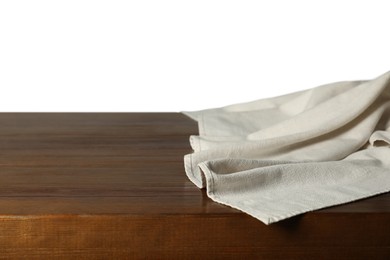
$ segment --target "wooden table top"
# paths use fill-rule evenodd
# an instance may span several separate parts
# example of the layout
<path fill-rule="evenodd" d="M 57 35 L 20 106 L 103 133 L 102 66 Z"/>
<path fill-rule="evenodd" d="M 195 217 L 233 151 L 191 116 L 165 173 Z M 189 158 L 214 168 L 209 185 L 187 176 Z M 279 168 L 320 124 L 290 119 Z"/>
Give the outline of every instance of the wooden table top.
<path fill-rule="evenodd" d="M 28 259 L 57 258 L 68 258 L 89 259 L 114 258 L 118 259 L 141 258 L 175 259 L 180 258 L 233 258 L 250 257 L 304 259 L 321 256 L 328 258 L 332 257 L 383 258 L 390 257 L 390 193 L 355 202 L 308 213 L 268 226 L 242 212 L 214 202 L 208 198 L 204 190 L 199 190 L 186 177 L 183 165 L 183 156 L 191 151 L 188 140 L 190 134 L 197 134 L 196 122 L 179 113 L 0 113 L 0 258 L 18 258 L 27 255 Z"/>

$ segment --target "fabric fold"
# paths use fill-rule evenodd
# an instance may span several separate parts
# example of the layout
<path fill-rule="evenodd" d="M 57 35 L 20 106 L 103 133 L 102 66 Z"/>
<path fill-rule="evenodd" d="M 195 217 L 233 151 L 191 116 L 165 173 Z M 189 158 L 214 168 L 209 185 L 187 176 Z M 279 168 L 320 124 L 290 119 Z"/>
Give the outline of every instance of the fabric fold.
<path fill-rule="evenodd" d="M 206 188 L 208 196 L 215 201 L 239 209 L 268 224 L 299 214 L 321 208 L 348 202 L 389 191 L 390 187 L 389 143 L 390 137 L 390 71 L 372 80 L 337 82 L 282 96 L 212 109 L 183 113 L 199 123 L 199 136 L 190 136 L 190 142 L 194 152 L 184 156 L 185 171 L 190 180 L 199 188 Z"/>

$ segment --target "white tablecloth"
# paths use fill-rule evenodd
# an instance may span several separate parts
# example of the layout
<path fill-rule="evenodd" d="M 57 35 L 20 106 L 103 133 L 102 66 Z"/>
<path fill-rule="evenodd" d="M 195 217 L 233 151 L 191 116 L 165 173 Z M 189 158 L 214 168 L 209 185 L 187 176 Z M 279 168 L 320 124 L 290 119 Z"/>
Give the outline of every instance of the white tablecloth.
<path fill-rule="evenodd" d="M 338 82 L 282 96 L 218 108 L 184 113 L 198 122 L 200 135 L 190 137 L 190 142 L 194 152 L 184 157 L 185 171 L 190 180 L 200 188 L 206 188 L 208 196 L 215 201 L 240 210 L 268 224 L 306 212 L 330 206 L 349 202 L 390 191 L 390 71 L 372 80 Z"/>

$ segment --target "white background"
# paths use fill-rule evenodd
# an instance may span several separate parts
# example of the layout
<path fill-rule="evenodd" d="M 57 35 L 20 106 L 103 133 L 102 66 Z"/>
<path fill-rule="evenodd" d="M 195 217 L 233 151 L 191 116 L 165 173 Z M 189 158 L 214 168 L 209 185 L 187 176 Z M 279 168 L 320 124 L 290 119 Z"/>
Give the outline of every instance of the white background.
<path fill-rule="evenodd" d="M 64 1 L 35 1 L 0 0 L 0 111 L 71 111 L 75 112 L 106 111 L 171 111 L 194 110 L 225 105 L 278 95 L 341 80 L 370 79 L 390 70 L 390 19 L 388 1 L 334 1 L 330 0 L 320 1 L 247 1 L 243 0 L 171 1 L 167 0 L 153 1 L 97 1 L 70 0 Z"/>

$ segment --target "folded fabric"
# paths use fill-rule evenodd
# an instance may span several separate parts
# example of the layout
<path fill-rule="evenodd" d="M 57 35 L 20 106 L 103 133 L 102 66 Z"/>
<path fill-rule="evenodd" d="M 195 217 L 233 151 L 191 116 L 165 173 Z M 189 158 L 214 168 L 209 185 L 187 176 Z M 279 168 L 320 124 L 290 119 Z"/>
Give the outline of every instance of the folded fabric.
<path fill-rule="evenodd" d="M 282 96 L 200 111 L 183 113 L 198 122 L 199 136 L 190 136 L 190 144 L 195 152 L 184 156 L 185 171 L 188 177 L 198 188 L 207 188 L 207 195 L 215 201 L 243 211 L 267 224 L 275 222 L 306 212 L 334 205 L 345 203 L 390 191 L 390 71 L 372 80 L 338 82 Z"/>

